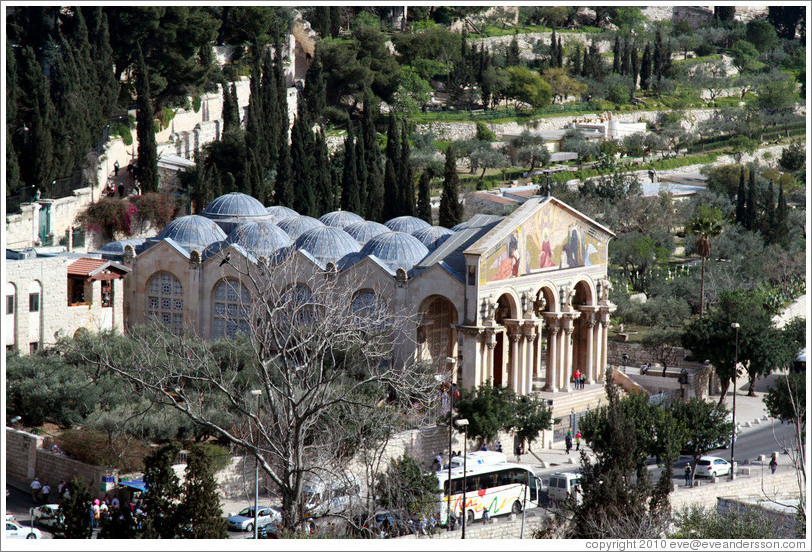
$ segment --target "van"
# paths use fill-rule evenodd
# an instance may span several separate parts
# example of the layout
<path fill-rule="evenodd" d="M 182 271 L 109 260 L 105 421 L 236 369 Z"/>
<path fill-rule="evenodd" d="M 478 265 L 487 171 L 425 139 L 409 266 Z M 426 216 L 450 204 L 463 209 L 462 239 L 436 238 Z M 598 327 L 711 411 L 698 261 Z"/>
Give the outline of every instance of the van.
<path fill-rule="evenodd" d="M 551 500 L 563 500 L 575 494 L 576 497 L 580 497 L 580 492 L 581 473 L 557 473 L 550 476 L 548 487 L 548 498 Z"/>

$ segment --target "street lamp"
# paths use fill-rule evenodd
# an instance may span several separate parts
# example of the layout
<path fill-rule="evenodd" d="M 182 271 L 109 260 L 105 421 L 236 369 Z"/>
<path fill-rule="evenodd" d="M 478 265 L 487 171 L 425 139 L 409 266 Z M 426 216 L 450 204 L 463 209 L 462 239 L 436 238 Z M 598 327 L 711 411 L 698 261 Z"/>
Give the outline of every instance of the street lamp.
<path fill-rule="evenodd" d="M 258 475 L 258 456 L 256 451 L 255 453 L 255 486 L 254 509 L 253 538 L 258 540 L 258 490 L 259 486 Z M 250 391 L 250 394 L 256 396 L 257 400 L 257 405 L 256 416 L 259 417 L 260 409 L 260 402 L 262 391 L 258 389 Z M 259 435 L 259 423 L 257 423 L 257 432 Z"/>
<path fill-rule="evenodd" d="M 464 434 L 463 474 L 463 486 L 462 509 L 462 531 L 461 538 L 465 540 L 466 523 L 467 519 L 466 504 L 467 476 L 467 428 L 469 424 L 469 420 L 462 418 L 464 419 L 459 419 L 455 422 L 457 426 L 463 428 Z"/>
<path fill-rule="evenodd" d="M 446 363 L 452 365 L 449 374 L 449 394 L 450 398 L 449 421 L 448 470 L 448 474 L 447 519 L 447 530 L 450 531 L 451 527 L 450 519 L 451 515 L 451 471 L 452 467 L 451 462 L 452 455 L 451 450 L 452 450 L 453 426 L 452 427 L 453 420 L 454 400 L 456 392 L 456 385 L 454 382 L 454 367 L 456 360 L 454 357 L 446 357 Z"/>
<path fill-rule="evenodd" d="M 735 331 L 735 342 L 734 365 L 734 376 L 733 380 L 734 384 L 733 389 L 732 418 L 733 422 L 731 445 L 731 468 L 730 479 L 735 480 L 735 463 L 734 458 L 736 434 L 736 393 L 738 369 L 738 333 L 740 326 L 740 324 L 734 321 L 731 326 Z"/>

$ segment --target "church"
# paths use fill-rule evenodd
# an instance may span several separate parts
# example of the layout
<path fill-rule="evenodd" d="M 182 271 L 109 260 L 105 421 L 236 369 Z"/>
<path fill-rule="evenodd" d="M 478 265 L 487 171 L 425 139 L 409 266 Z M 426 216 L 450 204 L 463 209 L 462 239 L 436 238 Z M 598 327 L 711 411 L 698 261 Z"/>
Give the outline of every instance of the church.
<path fill-rule="evenodd" d="M 240 193 L 230 193 L 213 200 L 200 214 L 177 218 L 153 238 L 108 243 L 99 252 L 104 258 L 120 261 L 132 271 L 124 281 L 124 317 L 126 328 L 156 320 L 176 332 L 187 331 L 208 339 L 244 332 L 248 322 L 240 306 L 250 299 L 249 287 L 243 284 L 232 260 L 240 259 L 248 263 L 267 262 L 282 251 L 294 256 L 307 278 L 338 277 L 354 301 L 363 306 L 373 293 L 383 294 L 396 308 L 415 313 L 413 325 L 398 339 L 395 362 L 416 359 L 432 362 L 439 374 L 469 389 L 487 382 L 508 387 L 520 395 L 543 391 L 545 396 L 572 390 L 571 375 L 580 370 L 591 385 L 604 379 L 607 360 L 607 341 L 610 315 L 613 311 L 607 275 L 608 244 L 614 233 L 554 197 L 534 196 L 507 216 L 478 215 L 451 229 L 431 225 L 416 217 L 399 217 L 381 224 L 344 211 L 330 212 L 315 220 L 282 206 L 264 207 L 258 200 Z"/>

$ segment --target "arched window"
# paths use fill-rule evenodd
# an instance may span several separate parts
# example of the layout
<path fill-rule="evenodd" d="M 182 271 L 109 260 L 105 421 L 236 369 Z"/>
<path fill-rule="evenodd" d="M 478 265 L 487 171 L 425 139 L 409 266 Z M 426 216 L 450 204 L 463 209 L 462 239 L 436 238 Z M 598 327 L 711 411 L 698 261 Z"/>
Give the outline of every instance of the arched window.
<path fill-rule="evenodd" d="M 370 289 L 362 289 L 355 293 L 352 300 L 351 308 L 353 313 L 359 315 L 359 316 L 370 315 L 375 311 L 376 307 L 377 298 L 374 291 Z"/>
<path fill-rule="evenodd" d="M 233 337 L 238 333 L 248 333 L 249 329 L 248 313 L 250 306 L 250 294 L 240 281 L 232 279 L 220 281 L 216 287 L 214 293 L 212 313 L 212 337 Z"/>
<path fill-rule="evenodd" d="M 153 276 L 150 280 L 147 287 L 147 318 L 162 323 L 174 333 L 181 333 L 183 328 L 183 289 L 179 280 L 169 273 L 163 272 Z"/>
<path fill-rule="evenodd" d="M 439 368 L 444 367 L 448 356 L 453 354 L 454 342 L 453 344 L 454 334 L 452 324 L 456 323 L 457 312 L 452 302 L 443 297 L 435 297 L 427 300 L 423 310 L 422 323 L 420 329 L 424 343 L 424 358 L 428 358 Z"/>

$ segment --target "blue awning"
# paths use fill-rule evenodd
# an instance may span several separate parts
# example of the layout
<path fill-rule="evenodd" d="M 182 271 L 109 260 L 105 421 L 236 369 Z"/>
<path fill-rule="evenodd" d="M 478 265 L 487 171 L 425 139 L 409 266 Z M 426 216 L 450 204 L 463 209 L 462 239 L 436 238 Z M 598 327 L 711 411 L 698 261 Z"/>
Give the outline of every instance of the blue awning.
<path fill-rule="evenodd" d="M 123 481 L 119 481 L 120 486 L 128 487 L 141 492 L 146 492 L 146 485 L 143 479 L 135 479 L 137 480 Z"/>

